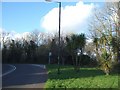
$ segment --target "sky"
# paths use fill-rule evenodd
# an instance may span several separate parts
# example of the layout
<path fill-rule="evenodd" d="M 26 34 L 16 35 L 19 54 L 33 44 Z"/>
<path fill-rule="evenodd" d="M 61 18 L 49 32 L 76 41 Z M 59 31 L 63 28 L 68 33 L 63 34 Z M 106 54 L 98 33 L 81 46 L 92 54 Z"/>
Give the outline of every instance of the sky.
<path fill-rule="evenodd" d="M 58 15 L 59 17 L 58 10 L 58 3 L 52 2 L 51 3 L 45 2 L 2 2 L 2 25 L 0 22 L 0 30 L 3 30 L 9 32 L 13 32 L 17 34 L 22 34 L 27 32 L 31 32 L 35 30 L 39 30 L 40 32 L 55 33 L 58 31 Z M 62 2 L 61 15 L 61 33 L 87 33 L 88 31 L 88 20 L 90 20 L 92 13 L 94 8 L 99 7 L 103 7 L 104 5 L 104 3 L 90 2 L 86 2 L 79 1 L 75 2 Z"/>

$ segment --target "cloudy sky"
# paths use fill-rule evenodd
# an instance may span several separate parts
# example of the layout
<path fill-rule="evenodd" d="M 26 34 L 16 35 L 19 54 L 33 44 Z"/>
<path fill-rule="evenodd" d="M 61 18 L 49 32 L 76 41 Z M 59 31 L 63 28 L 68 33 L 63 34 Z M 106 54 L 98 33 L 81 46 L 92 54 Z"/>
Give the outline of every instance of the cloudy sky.
<path fill-rule="evenodd" d="M 67 33 L 72 32 L 77 33 L 86 32 L 87 22 L 88 18 L 90 18 L 90 15 L 94 7 L 94 4 L 90 3 L 91 4 L 85 4 L 82 2 L 79 2 L 75 3 L 75 5 L 66 5 L 66 6 L 61 8 L 61 32 L 66 32 L 64 33 L 69 32 Z M 41 22 L 41 27 L 43 27 L 46 31 L 51 32 L 57 31 L 59 25 L 58 21 L 59 22 L 58 16 L 60 15 L 58 15 L 59 11 L 58 13 L 59 9 L 58 8 L 54 8 L 51 10 L 44 16 L 42 21 Z"/>
<path fill-rule="evenodd" d="M 53 33 L 58 31 L 58 15 L 59 17 L 58 10 L 58 3 L 52 2 L 53 3 L 43 2 L 2 2 L 2 24 L 0 24 L 0 30 L 4 30 L 9 32 L 13 32 L 17 34 L 19 37 L 19 34 L 23 34 L 24 33 L 33 31 L 37 29 L 38 30 L 41 32 L 44 32 Z M 101 3 L 95 2 L 86 2 L 79 1 L 75 2 L 62 2 L 61 21 L 61 33 L 88 33 L 88 20 L 90 20 L 94 8 L 99 7 L 103 7 L 104 5 L 104 3 L 100 2 Z"/>

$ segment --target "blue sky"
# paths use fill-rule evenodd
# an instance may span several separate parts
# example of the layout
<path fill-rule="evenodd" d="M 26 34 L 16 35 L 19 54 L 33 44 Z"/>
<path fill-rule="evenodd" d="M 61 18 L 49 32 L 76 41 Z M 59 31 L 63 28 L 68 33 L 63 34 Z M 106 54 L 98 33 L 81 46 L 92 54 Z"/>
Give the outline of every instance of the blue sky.
<path fill-rule="evenodd" d="M 19 33 L 30 31 L 32 31 L 36 29 L 37 29 L 41 31 L 43 30 L 40 27 L 40 21 L 43 16 L 49 12 L 52 8 L 57 7 L 58 7 L 57 3 L 53 3 L 37 2 L 39 3 L 35 2 L 34 3 L 32 2 L 15 2 L 17 3 L 13 2 L 6 2 L 2 3 L 2 28 L 3 28 L 8 31 L 14 30 Z M 64 3 L 62 4 L 63 6 L 68 5 L 73 5 L 76 3 Z"/>
<path fill-rule="evenodd" d="M 29 2 L 25 3 L 26 2 L 22 3 L 20 2 L 14 3 L 10 2 L 12 3 L 6 2 L 7 3 L 3 3 L 2 6 L 2 18 L 3 16 L 2 20 L 3 24 L 2 23 L 3 27 L 4 28 L 9 31 L 14 30 L 20 33 L 23 32 L 31 31 L 35 29 L 40 29 L 40 18 L 44 16 L 51 8 L 53 8 L 54 5 L 50 4 L 52 5 L 49 5 L 49 8 L 47 8 L 48 4 L 44 3 L 29 3 L 31 2 L 27 3 Z"/>
<path fill-rule="evenodd" d="M 44 32 L 46 28 L 44 28 L 40 25 L 44 22 L 48 25 L 52 23 L 52 18 L 56 18 L 57 19 L 56 17 L 51 17 L 51 23 L 50 22 L 48 23 L 45 22 L 48 20 L 44 21 L 43 20 L 46 15 L 46 17 L 49 16 L 50 18 L 49 12 L 53 13 L 52 12 L 52 9 L 58 7 L 58 4 L 57 3 L 53 3 L 39 2 L 2 2 L 2 25 L 0 25 L 0 28 L 4 29 L 6 31 L 11 32 L 9 31 L 14 31 L 18 33 L 30 32 L 36 30 L 36 29 L 40 31 Z M 70 9 L 73 6 L 75 6 L 77 2 L 62 2 L 62 7 L 71 6 Z M 93 4 L 97 4 L 101 6 L 104 4 L 102 3 L 95 3 Z M 87 2 L 83 4 L 89 5 L 90 4 L 91 6 L 91 3 L 87 3 Z M 54 9 L 53 12 L 55 11 Z"/>

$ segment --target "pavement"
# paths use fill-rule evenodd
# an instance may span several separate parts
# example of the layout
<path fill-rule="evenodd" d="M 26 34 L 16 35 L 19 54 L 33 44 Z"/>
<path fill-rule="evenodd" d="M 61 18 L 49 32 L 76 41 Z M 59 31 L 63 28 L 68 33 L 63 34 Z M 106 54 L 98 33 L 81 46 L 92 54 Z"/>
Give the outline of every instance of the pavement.
<path fill-rule="evenodd" d="M 47 81 L 48 76 L 47 75 L 47 71 L 45 67 L 45 65 L 27 64 L 17 64 L 11 65 L 7 64 L 3 64 L 2 67 L 2 74 L 3 72 L 2 81 L 2 86 L 3 90 L 5 89 L 3 88 L 42 88 L 43 90 L 46 81 Z"/>

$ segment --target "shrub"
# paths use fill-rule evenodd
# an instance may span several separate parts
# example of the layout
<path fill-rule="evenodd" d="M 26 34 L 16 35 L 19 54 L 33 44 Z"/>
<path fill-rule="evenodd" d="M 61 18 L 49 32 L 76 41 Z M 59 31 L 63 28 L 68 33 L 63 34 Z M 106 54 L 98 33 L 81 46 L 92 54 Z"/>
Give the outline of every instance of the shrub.
<path fill-rule="evenodd" d="M 96 67 L 97 66 L 97 62 L 98 61 L 94 60 L 87 55 L 82 55 L 81 58 L 80 65 L 83 66 L 92 67 Z"/>

